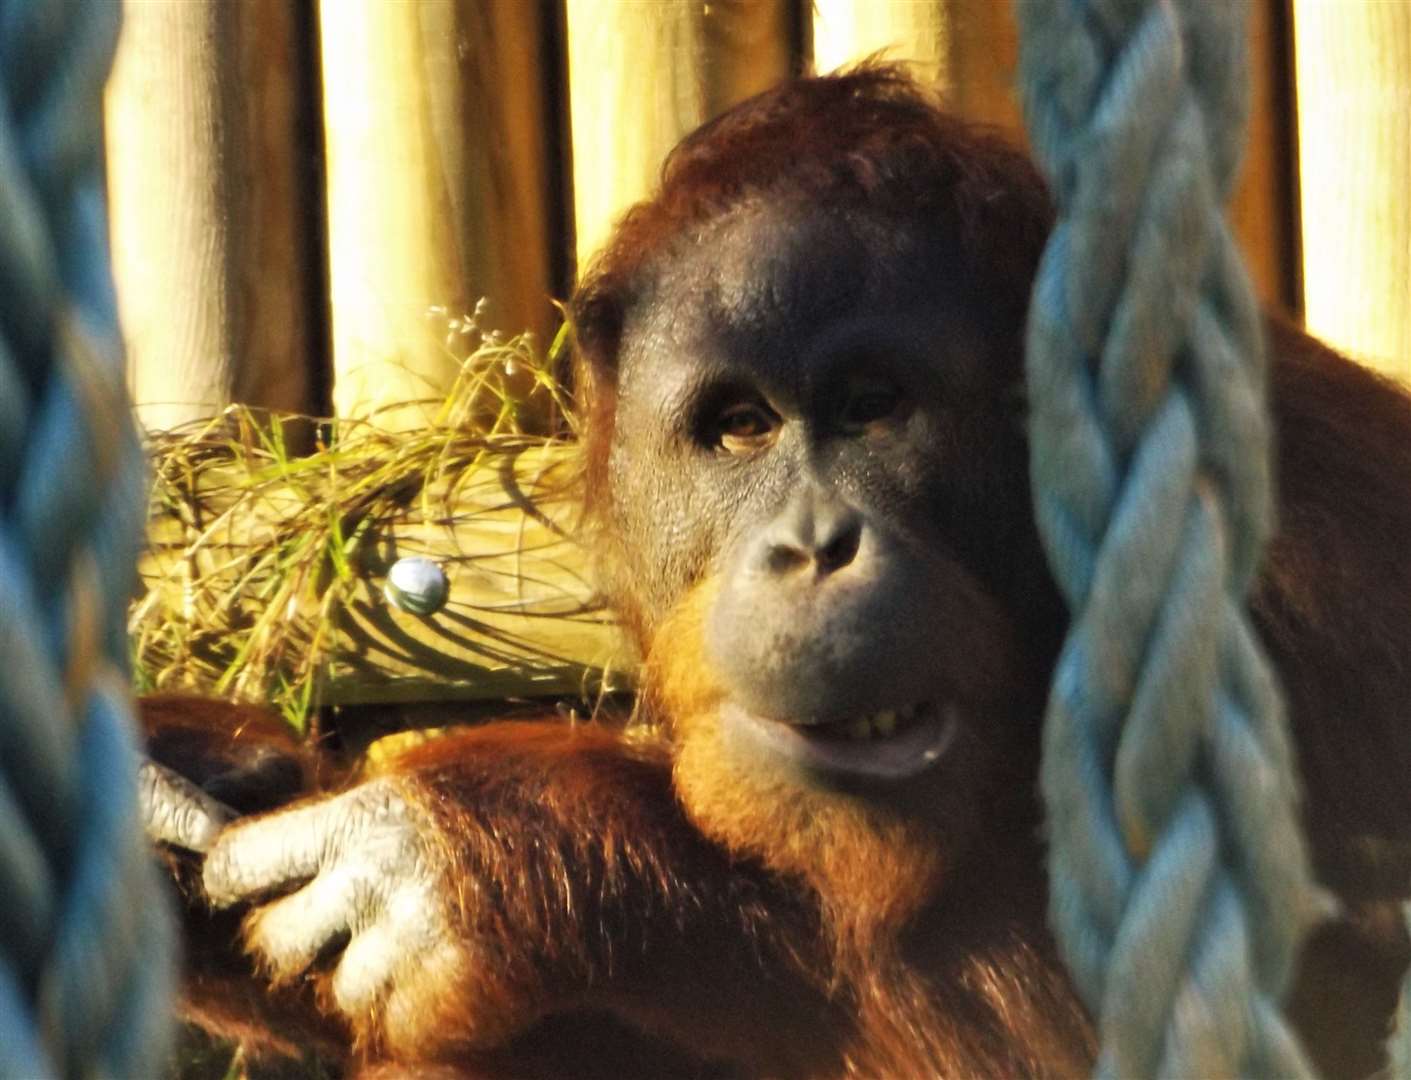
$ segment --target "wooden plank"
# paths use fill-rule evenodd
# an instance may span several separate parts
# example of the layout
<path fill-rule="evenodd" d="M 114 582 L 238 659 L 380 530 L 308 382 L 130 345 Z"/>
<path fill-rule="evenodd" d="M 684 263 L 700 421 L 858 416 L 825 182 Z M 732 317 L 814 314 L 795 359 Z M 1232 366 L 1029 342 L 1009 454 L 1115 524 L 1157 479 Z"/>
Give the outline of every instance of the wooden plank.
<path fill-rule="evenodd" d="M 454 506 L 442 519 L 413 515 L 391 522 L 370 551 L 355 591 L 343 609 L 328 671 L 328 700 L 347 703 L 425 700 L 430 695 L 479 700 L 536 695 L 590 695 L 606 670 L 621 684 L 631 664 L 611 617 L 596 604 L 588 577 L 589 557 L 574 539 L 577 518 L 576 455 L 570 448 L 552 447 L 530 449 L 483 479 L 457 490 Z M 410 616 L 387 603 L 380 590 L 393 561 L 413 554 L 432 558 L 447 572 L 451 598 L 441 611 L 428 617 Z"/>
<path fill-rule="evenodd" d="M 1310 331 L 1396 378 L 1411 379 L 1411 123 L 1411 4 L 1400 2 L 1329 2 L 1325 0 L 1293 0 L 1305 320 Z"/>
<path fill-rule="evenodd" d="M 710 3 L 662 3 L 657 0 L 566 0 L 567 47 L 572 136 L 573 182 L 577 260 L 580 267 L 605 240 L 618 216 L 653 189 L 666 154 L 681 137 L 718 112 L 787 76 L 795 65 L 794 16 L 788 0 L 714 0 Z"/>
<path fill-rule="evenodd" d="M 158 430 L 211 414 L 232 400 L 267 408 L 309 412 L 320 404 L 310 399 L 309 336 L 310 291 L 304 270 L 308 239 L 300 194 L 303 147 L 298 146 L 296 24 L 286 0 L 148 2 L 127 3 L 119 49 L 105 98 L 109 196 L 114 272 L 129 358 L 130 383 L 142 423 Z"/>
<path fill-rule="evenodd" d="M 540 695 L 590 695 L 605 671 L 622 684 L 630 665 L 616 627 L 596 603 L 587 576 L 588 558 L 574 538 L 578 499 L 572 496 L 574 456 L 558 447 L 525 451 L 507 471 L 457 490 L 455 510 L 441 521 L 414 517 L 390 522 L 365 563 L 356 589 L 337 620 L 340 630 L 330 658 L 327 699 L 340 703 L 417 701 L 431 695 L 483 700 Z M 389 605 L 380 590 L 392 562 L 410 554 L 437 560 L 450 578 L 450 601 L 433 617 L 412 616 Z"/>
<path fill-rule="evenodd" d="M 380 411 L 397 402 L 440 398 L 474 340 L 449 332 L 448 320 L 472 314 L 482 296 L 490 300 L 479 325 L 484 330 L 545 332 L 552 326 L 549 206 L 549 138 L 541 57 L 544 4 L 506 0 L 420 0 L 411 4 L 378 0 L 323 0 L 320 11 L 328 174 L 328 223 L 335 413 L 399 425 L 416 425 L 431 415 L 407 409 Z"/>

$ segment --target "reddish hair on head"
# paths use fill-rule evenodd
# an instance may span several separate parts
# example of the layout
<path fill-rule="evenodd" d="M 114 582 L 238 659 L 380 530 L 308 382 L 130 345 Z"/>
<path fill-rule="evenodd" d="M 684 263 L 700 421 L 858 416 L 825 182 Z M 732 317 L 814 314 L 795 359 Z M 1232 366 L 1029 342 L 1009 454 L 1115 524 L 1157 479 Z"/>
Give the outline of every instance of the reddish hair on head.
<path fill-rule="evenodd" d="M 1021 333 L 1030 283 L 1053 217 L 1043 180 L 1027 157 L 991 130 L 945 114 L 933 96 L 897 67 L 869 62 L 842 73 L 787 82 L 743 102 L 690 134 L 667 155 L 657 192 L 625 213 L 607 245 L 593 260 L 574 295 L 571 309 L 578 351 L 577 383 L 587 430 L 589 504 L 600 503 L 604 450 L 612 438 L 618 352 L 624 319 L 649 264 L 669 252 L 680 237 L 750 201 L 769 200 L 782 205 L 807 205 L 925 225 L 955 250 L 961 272 L 951 287 L 962 289 L 969 308 L 997 340 Z"/>
<path fill-rule="evenodd" d="M 896 67 L 870 63 L 843 73 L 788 82 L 747 100 L 689 134 L 667 156 L 657 192 L 625 213 L 607 246 L 593 259 L 575 295 L 572 312 L 580 348 L 591 364 L 614 364 L 622 317 L 638 272 L 686 229 L 713 220 L 746 201 L 765 198 L 845 209 L 853 207 L 909 221 L 925 216 L 954 241 L 984 279 L 995 279 L 993 295 L 1027 294 L 1027 284 L 1052 218 L 1041 178 L 1025 155 L 993 132 L 943 113 L 932 96 Z M 1019 274 L 1021 288 L 1005 291 Z"/>

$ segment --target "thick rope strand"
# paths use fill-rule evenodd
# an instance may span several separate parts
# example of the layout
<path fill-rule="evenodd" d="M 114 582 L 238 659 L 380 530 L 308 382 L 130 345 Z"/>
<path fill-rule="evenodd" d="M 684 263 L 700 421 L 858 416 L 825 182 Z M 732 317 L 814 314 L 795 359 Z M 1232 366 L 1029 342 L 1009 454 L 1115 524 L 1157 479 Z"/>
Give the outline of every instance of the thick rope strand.
<path fill-rule="evenodd" d="M 1048 816 L 1052 922 L 1077 986 L 1097 1018 L 1101 1043 L 1097 1076 L 1309 1075 L 1310 1070 L 1279 1009 L 1302 938 L 1320 910 L 1299 826 L 1292 754 L 1278 690 L 1247 616 L 1246 599 L 1272 519 L 1269 423 L 1264 403 L 1264 360 L 1258 311 L 1221 211 L 1237 163 L 1246 113 L 1241 6 L 1204 0 L 1021 0 L 1021 81 L 1032 142 L 1055 192 L 1060 218 L 1040 266 L 1027 329 L 1032 468 L 1038 524 L 1073 620 L 1056 669 L 1046 720 L 1042 788 Z"/>
<path fill-rule="evenodd" d="M 163 1073 L 168 1053 L 174 926 L 138 816 L 125 620 L 145 513 L 144 464 L 128 409 L 108 263 L 101 148 L 102 91 L 116 39 L 119 4 L 68 0 L 0 0 L 0 819 L 0 1077 L 155 1076 Z"/>

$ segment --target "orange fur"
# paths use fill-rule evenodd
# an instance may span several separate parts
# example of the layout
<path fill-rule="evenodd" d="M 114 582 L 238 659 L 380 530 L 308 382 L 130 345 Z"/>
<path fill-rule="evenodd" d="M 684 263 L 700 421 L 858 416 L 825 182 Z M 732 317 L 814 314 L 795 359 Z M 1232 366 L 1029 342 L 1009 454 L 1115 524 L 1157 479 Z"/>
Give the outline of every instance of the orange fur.
<path fill-rule="evenodd" d="M 942 876 L 944 846 L 934 831 L 862 800 L 833 792 L 809 790 L 775 766 L 750 767 L 732 759 L 723 746 L 717 712 L 725 695 L 705 657 L 702 640 L 702 623 L 714 600 L 715 582 L 709 579 L 691 592 L 660 628 L 646 662 L 643 692 L 651 714 L 663 717 L 673 736 L 675 786 L 688 814 L 703 832 L 732 851 L 757 857 L 773 870 L 803 880 L 821 896 L 829 925 L 841 942 L 865 953 L 899 931 L 935 893 Z"/>
<path fill-rule="evenodd" d="M 1018 152 L 945 116 L 897 71 L 878 69 L 785 85 L 714 121 L 671 154 L 658 195 L 629 213 L 577 291 L 573 307 L 584 409 L 585 512 L 604 597 L 647 656 L 641 739 L 599 726 L 498 722 L 412 749 L 389 770 L 424 817 L 423 839 L 439 857 L 453 931 L 380 1002 L 352 1020 L 370 1076 L 559 1077 L 734 1075 L 809 1078 L 1064 1076 L 1087 1072 L 1095 1051 L 1092 1026 L 1066 979 L 1046 928 L 1047 885 L 1034 796 L 1042 700 L 1066 620 L 1033 529 L 1024 446 L 1000 400 L 1022 376 L 1022 332 L 1032 277 L 1052 216 L 1040 176 Z M 620 352 L 642 306 L 705 303 L 689 273 L 670 291 L 672 262 L 683 245 L 708 244 L 712 222 L 746 204 L 851 216 L 903 237 L 922 225 L 954 258 L 935 294 L 967 318 L 988 390 L 947 395 L 943 499 L 918 504 L 916 535 L 951 572 L 920 640 L 946 655 L 962 723 L 941 767 L 865 797 L 832 788 L 782 762 L 743 757 L 720 727 L 725 690 L 704 655 L 702 624 L 717 586 L 701 569 L 763 527 L 724 498 L 711 514 L 693 503 L 708 487 L 671 489 L 673 454 L 617 421 Z M 1411 860 L 1411 744 L 1404 725 L 1411 673 L 1405 628 L 1411 620 L 1411 399 L 1277 321 L 1271 325 L 1272 381 L 1281 447 L 1281 525 L 1256 592 L 1255 619 L 1283 675 L 1307 794 L 1305 819 L 1319 877 L 1347 903 L 1345 917 L 1305 953 L 1291 1013 L 1322 1073 L 1357 1077 L 1377 1071 L 1409 948 L 1401 912 Z M 153 754 L 199 781 L 248 782 L 251 809 L 311 780 L 303 749 L 210 735 L 224 724 L 255 730 L 238 707 L 155 704 Z M 633 470 L 659 470 L 664 482 L 633 491 Z M 227 1012 L 261 998 L 230 994 Z"/>

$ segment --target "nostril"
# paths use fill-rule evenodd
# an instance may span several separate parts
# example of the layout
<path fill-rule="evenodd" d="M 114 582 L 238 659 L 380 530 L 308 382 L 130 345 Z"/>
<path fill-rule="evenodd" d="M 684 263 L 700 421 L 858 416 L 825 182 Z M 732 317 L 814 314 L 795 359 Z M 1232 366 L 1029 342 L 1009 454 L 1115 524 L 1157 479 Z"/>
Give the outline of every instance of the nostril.
<path fill-rule="evenodd" d="M 815 557 L 820 573 L 830 573 L 849 565 L 856 556 L 860 545 L 861 533 L 860 523 L 854 520 L 844 524 L 817 552 Z"/>
<path fill-rule="evenodd" d="M 770 544 L 766 553 L 766 568 L 772 574 L 781 576 L 793 573 L 802 569 L 810 562 L 809 556 L 798 547 L 782 544 Z"/>
<path fill-rule="evenodd" d="M 863 537 L 864 518 L 858 511 L 834 498 L 822 498 L 815 491 L 809 490 L 792 500 L 750 548 L 749 562 L 757 570 L 778 579 L 806 573 L 823 577 L 849 566 L 857 557 Z"/>

